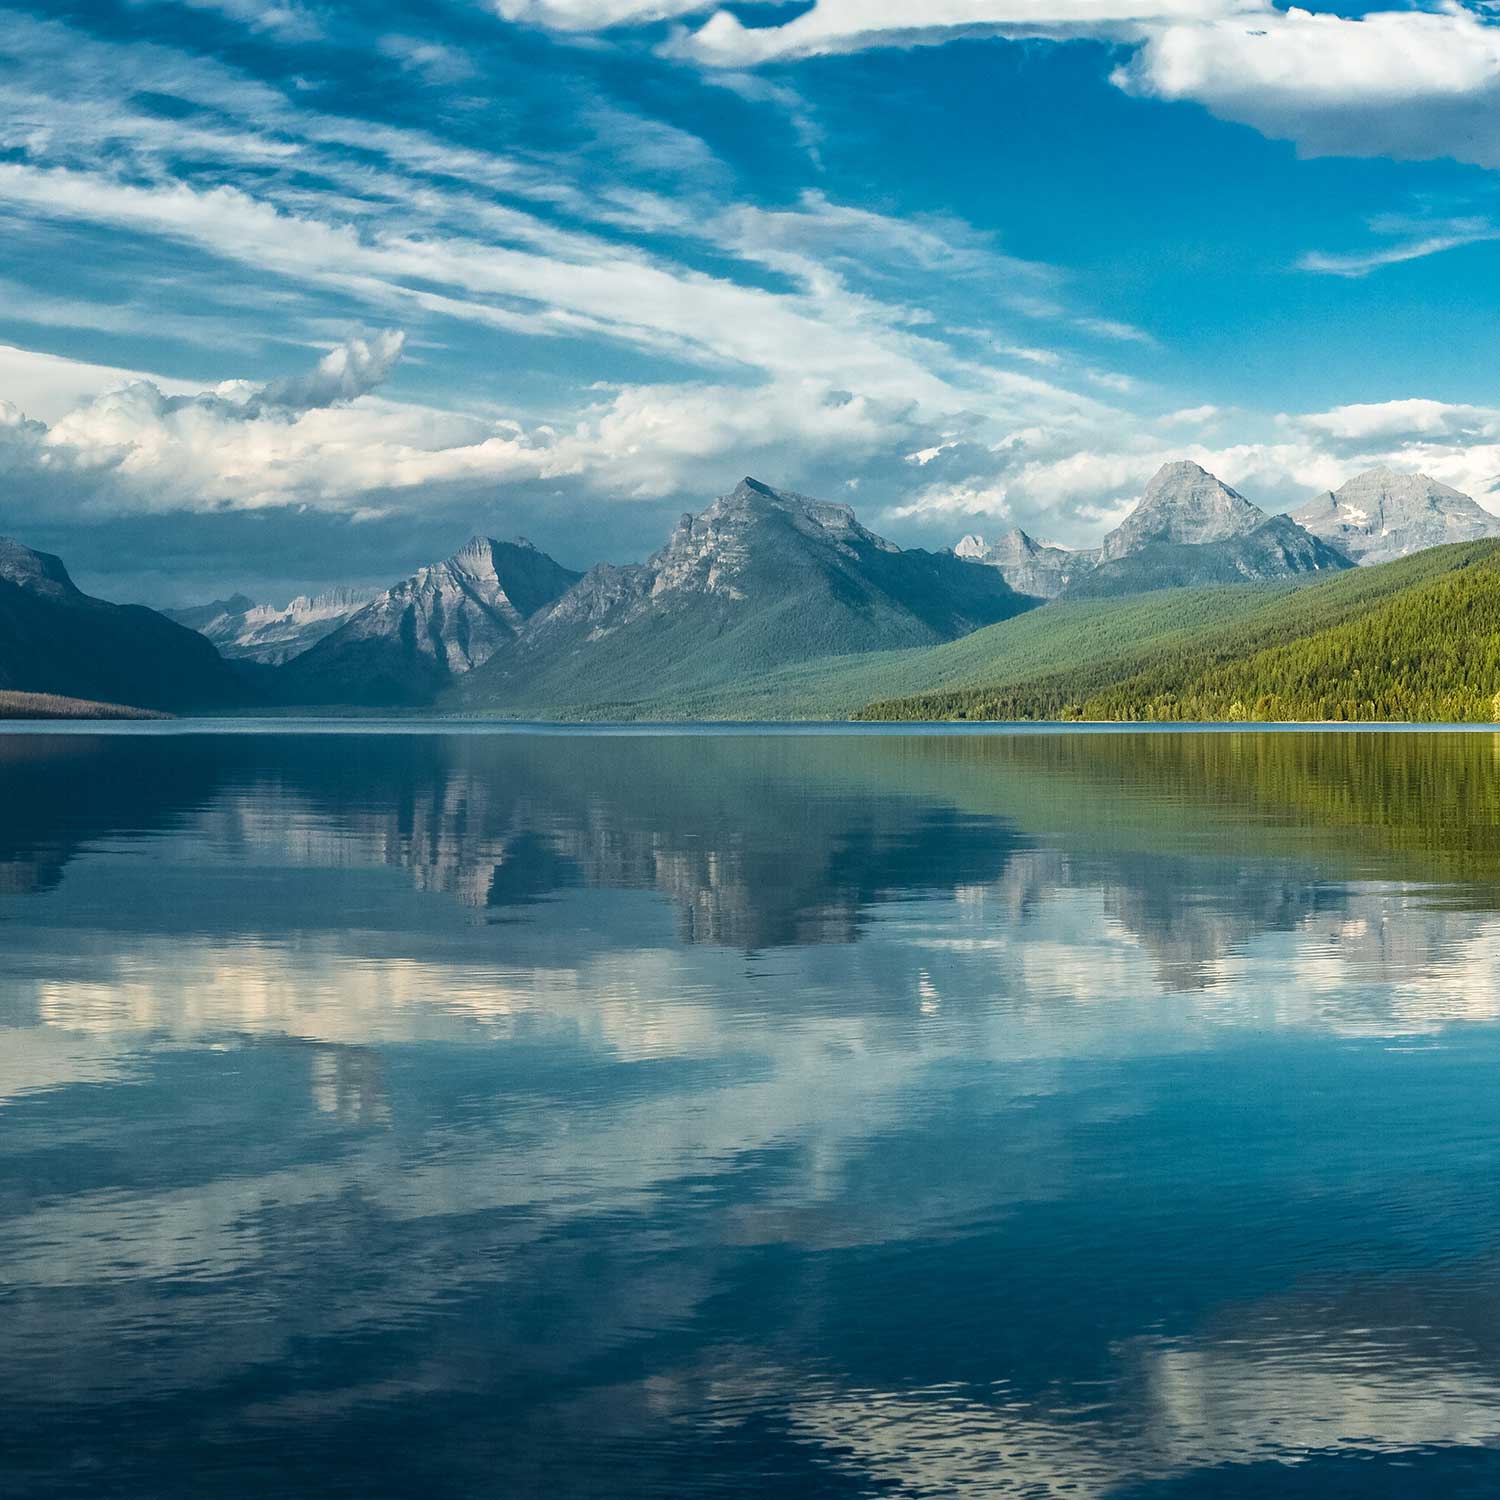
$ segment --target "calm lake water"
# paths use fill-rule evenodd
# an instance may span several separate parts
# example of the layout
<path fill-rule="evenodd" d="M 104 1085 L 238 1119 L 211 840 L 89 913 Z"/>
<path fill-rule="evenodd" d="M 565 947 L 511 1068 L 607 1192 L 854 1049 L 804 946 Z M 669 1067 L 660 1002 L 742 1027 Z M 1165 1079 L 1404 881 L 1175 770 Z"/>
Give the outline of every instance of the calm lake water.
<path fill-rule="evenodd" d="M 895 1496 L 1158 1497 L 1493 1496 L 1500 1488 L 1500 736 L 1466 734 L 170 734 L 0 734 L 0 1493 L 29 1497 L 498 1497 Z"/>

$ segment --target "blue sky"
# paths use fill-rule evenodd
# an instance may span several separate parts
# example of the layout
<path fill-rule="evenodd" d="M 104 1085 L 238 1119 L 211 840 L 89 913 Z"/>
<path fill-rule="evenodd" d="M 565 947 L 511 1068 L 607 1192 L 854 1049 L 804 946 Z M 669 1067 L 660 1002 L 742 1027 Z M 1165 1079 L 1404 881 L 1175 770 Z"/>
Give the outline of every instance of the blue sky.
<path fill-rule="evenodd" d="M 527 535 L 570 565 L 645 556 L 682 510 L 699 508 L 745 473 L 854 505 L 864 521 L 903 544 L 936 546 L 1014 525 L 1074 544 L 1096 540 L 1166 457 L 1193 456 L 1273 510 L 1377 462 L 1430 472 L 1500 510 L 1500 309 L 1500 30 L 1481 9 L 1300 11 L 1241 0 L 807 0 L 722 6 L 685 0 L 460 0 L 332 6 L 309 0 L 96 0 L 5 12 L 0 33 L 0 530 L 67 556 L 82 581 L 107 595 L 174 602 L 237 586 L 269 600 L 336 582 L 384 583 L 480 530 Z"/>

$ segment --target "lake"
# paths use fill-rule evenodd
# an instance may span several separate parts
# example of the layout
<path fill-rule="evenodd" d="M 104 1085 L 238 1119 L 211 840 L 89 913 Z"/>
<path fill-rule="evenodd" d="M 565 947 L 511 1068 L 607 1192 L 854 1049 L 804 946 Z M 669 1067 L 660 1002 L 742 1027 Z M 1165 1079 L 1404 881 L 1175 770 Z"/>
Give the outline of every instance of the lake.
<path fill-rule="evenodd" d="M 0 1485 L 6 1498 L 923 1496 L 1160 1497 L 1492 1496 L 1500 1487 L 1500 737 L 1490 733 L 420 732 L 420 726 L 213 733 L 175 725 L 0 734 Z"/>

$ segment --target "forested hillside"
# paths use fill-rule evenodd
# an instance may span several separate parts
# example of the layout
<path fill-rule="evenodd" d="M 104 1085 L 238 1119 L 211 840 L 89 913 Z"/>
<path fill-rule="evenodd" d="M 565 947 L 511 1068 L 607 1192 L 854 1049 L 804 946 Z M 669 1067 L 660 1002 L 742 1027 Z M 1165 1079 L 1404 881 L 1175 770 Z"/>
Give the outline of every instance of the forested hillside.
<path fill-rule="evenodd" d="M 1171 638 L 1129 643 L 1114 656 L 1081 663 L 1059 654 L 1057 667 L 1019 680 L 1001 674 L 990 687 L 949 690 L 871 704 L 859 717 L 885 719 L 1204 721 L 1208 720 L 1491 721 L 1500 714 L 1500 541 L 1447 546 L 1258 601 L 1253 609 Z"/>
<path fill-rule="evenodd" d="M 1169 650 L 1213 623 L 1240 618 L 1296 585 L 1281 583 L 1170 591 L 1130 598 L 1056 602 L 936 646 L 824 656 L 771 669 L 720 672 L 705 683 L 691 654 L 662 666 L 650 691 L 627 702 L 609 696 L 609 684 L 580 679 L 569 686 L 567 698 L 550 704 L 550 717 L 601 719 L 734 719 L 739 720 L 848 719 L 873 700 L 942 689 L 959 693 L 982 685 L 1029 680 L 1060 659 L 1076 664 L 1116 663 L 1125 651 Z M 540 700 L 521 704 L 519 712 L 547 713 L 549 706 Z M 1100 681 L 1114 680 L 1109 666 Z"/>

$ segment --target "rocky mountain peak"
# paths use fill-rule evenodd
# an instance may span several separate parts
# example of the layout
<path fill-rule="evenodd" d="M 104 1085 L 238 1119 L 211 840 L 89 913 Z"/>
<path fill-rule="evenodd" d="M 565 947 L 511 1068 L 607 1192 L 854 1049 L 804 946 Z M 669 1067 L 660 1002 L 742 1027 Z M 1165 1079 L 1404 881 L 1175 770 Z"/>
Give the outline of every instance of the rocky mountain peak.
<path fill-rule="evenodd" d="M 651 576 L 649 588 L 653 598 L 675 590 L 737 592 L 742 586 L 739 581 L 748 568 L 769 566 L 779 544 L 775 539 L 777 527 L 789 528 L 817 546 L 874 548 L 883 552 L 900 552 L 898 547 L 861 527 L 850 506 L 818 500 L 795 492 L 779 490 L 748 475 L 730 492 L 721 496 L 699 514 L 683 513 L 668 544 L 644 565 Z"/>
<path fill-rule="evenodd" d="M 1291 514 L 1305 528 L 1364 565 L 1388 561 L 1444 543 L 1470 541 L 1500 534 L 1500 519 L 1470 497 L 1424 474 L 1398 472 L 1380 465 L 1354 476 L 1335 491 L 1324 491 Z"/>
<path fill-rule="evenodd" d="M 79 593 L 60 558 L 54 555 L 37 551 L 9 538 L 0 538 L 0 579 L 32 592 L 54 595 Z"/>
<path fill-rule="evenodd" d="M 852 507 L 844 504 L 819 500 L 796 492 L 781 490 L 747 475 L 729 495 L 723 497 L 701 515 L 703 519 L 737 510 L 763 514 L 778 511 L 798 522 L 806 522 L 834 535 L 858 535 L 864 538 L 873 537 L 858 522 Z"/>
<path fill-rule="evenodd" d="M 1102 555 L 1106 563 L 1158 542 L 1198 545 L 1245 535 L 1266 523 L 1266 513 L 1192 460 L 1180 460 L 1163 464 L 1150 480 L 1137 505 L 1124 522 L 1105 538 Z"/>
<path fill-rule="evenodd" d="M 497 544 L 490 538 L 477 534 L 470 538 L 458 552 L 438 566 L 473 577 L 490 578 L 495 577 L 495 548 Z"/>
<path fill-rule="evenodd" d="M 215 618 L 223 615 L 242 614 L 259 607 L 254 599 L 241 592 L 237 592 L 226 598 L 214 600 L 205 605 L 195 607 L 209 618 Z"/>

